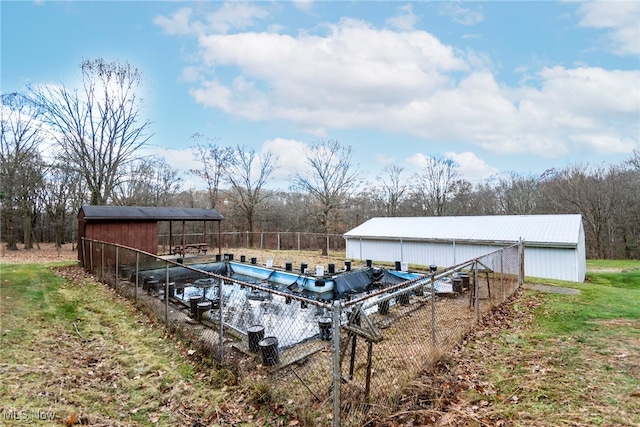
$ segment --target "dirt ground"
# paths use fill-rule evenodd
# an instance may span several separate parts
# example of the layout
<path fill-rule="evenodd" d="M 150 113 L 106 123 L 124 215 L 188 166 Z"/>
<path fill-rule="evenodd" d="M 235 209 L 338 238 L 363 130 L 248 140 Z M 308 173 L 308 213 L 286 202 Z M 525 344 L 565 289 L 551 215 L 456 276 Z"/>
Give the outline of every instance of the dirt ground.
<path fill-rule="evenodd" d="M 0 264 L 27 263 L 45 263 L 54 262 L 77 261 L 77 250 L 75 245 L 70 243 L 62 245 L 58 250 L 53 243 L 40 243 L 38 247 L 28 250 L 24 249 L 22 245 L 18 245 L 18 250 L 7 250 L 4 242 L 0 247 Z M 337 268 L 342 268 L 344 260 L 342 257 L 334 256 L 323 256 L 319 252 L 303 251 L 305 252 L 291 251 L 259 250 L 232 248 L 225 248 L 223 252 L 234 253 L 235 258 L 239 259 L 240 255 L 245 255 L 249 258 L 254 257 L 258 257 L 258 263 L 264 263 L 267 258 L 272 258 L 275 266 L 283 266 L 287 262 L 292 262 L 298 264 L 305 261 L 311 269 L 317 265 L 326 265 L 329 263 L 335 263 Z M 355 261 L 352 266 L 356 268 L 359 264 Z M 216 252 L 208 252 L 212 255 Z"/>
<path fill-rule="evenodd" d="M 0 248 L 0 264 L 4 263 L 8 264 L 19 263 L 40 263 L 72 261 L 77 260 L 77 252 L 74 245 L 70 244 L 65 244 L 58 250 L 53 243 L 39 243 L 39 249 L 35 248 L 30 250 L 25 250 L 22 245 L 18 245 L 18 251 L 6 250 L 6 246 L 3 242 Z"/>

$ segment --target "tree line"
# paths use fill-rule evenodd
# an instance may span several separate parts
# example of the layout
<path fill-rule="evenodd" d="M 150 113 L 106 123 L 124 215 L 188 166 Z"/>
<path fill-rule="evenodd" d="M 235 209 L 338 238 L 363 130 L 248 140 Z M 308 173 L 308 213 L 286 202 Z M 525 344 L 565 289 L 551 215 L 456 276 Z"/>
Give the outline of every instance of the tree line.
<path fill-rule="evenodd" d="M 640 259 L 640 151 L 636 149 L 627 160 L 616 164 L 577 164 L 547 171 L 538 176 L 511 172 L 497 175 L 477 185 L 463 179 L 459 164 L 442 154 L 433 154 L 418 173 L 410 174 L 401 166 L 389 165 L 381 169 L 373 182 L 366 182 L 354 157 L 353 147 L 332 139 L 320 139 L 313 142 L 305 155 L 305 169 L 292 173 L 289 189 L 275 190 L 270 188 L 278 162 L 275 152 L 258 152 L 242 145 L 224 146 L 217 139 L 198 134 L 191 135 L 191 146 L 198 168 L 188 171 L 206 184 L 204 189 L 186 188 L 184 174 L 170 166 L 164 158 L 140 155 L 151 137 L 151 123 L 142 116 L 143 100 L 138 96 L 142 83 L 141 73 L 129 63 L 84 60 L 81 66 L 82 88 L 68 88 L 64 84 L 29 86 L 24 93 L 2 94 L 1 113 L 0 168 L 1 237 L 8 250 L 16 250 L 18 242 L 31 249 L 39 242 L 54 242 L 58 245 L 77 239 L 77 213 L 83 204 L 198 207 L 218 209 L 225 217 L 223 231 L 246 231 L 252 240 L 254 232 L 289 231 L 341 234 L 369 219 L 378 216 L 507 215 L 574 213 L 582 214 L 589 258 L 617 258 Z"/>

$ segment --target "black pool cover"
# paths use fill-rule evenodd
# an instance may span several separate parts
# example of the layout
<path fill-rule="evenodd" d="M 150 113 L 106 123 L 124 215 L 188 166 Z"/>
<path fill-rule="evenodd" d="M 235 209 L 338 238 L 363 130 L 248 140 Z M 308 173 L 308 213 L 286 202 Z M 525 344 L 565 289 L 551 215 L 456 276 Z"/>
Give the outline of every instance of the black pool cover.
<path fill-rule="evenodd" d="M 406 279 L 401 278 L 390 273 L 386 270 L 381 268 L 368 268 L 344 273 L 336 276 L 334 279 L 335 283 L 334 294 L 342 294 L 354 291 L 354 292 L 361 291 L 374 285 L 374 284 L 378 284 L 382 286 L 386 286 L 404 282 Z"/>

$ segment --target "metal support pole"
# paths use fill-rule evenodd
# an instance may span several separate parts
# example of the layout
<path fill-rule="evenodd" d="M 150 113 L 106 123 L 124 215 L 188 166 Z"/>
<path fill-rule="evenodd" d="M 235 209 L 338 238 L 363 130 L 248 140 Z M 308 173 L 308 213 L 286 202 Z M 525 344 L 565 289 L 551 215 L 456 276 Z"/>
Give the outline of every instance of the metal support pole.
<path fill-rule="evenodd" d="M 522 287 L 524 282 L 524 255 L 525 257 L 524 250 L 524 241 L 521 239 L 519 242 L 518 248 L 519 262 L 520 263 L 518 271 L 519 271 L 518 278 L 518 287 Z"/>
<path fill-rule="evenodd" d="M 90 269 L 91 273 L 94 273 L 93 258 L 93 241 L 91 241 L 89 242 L 90 258 Z"/>
<path fill-rule="evenodd" d="M 139 257 L 140 253 L 136 251 L 136 260 L 135 279 L 135 283 L 134 298 L 136 302 L 138 298 L 139 274 Z"/>
<path fill-rule="evenodd" d="M 478 267 L 478 263 L 476 262 L 474 266 L 474 303 L 477 321 L 480 321 L 480 313 L 479 292 L 479 286 Z"/>
<path fill-rule="evenodd" d="M 277 232 L 277 250 L 280 251 L 280 232 Z"/>
<path fill-rule="evenodd" d="M 219 310 L 219 337 L 220 349 L 219 353 L 220 363 L 224 362 L 223 361 L 224 353 L 224 318 L 223 313 L 224 305 L 223 290 L 224 280 L 218 280 L 218 288 Z"/>
<path fill-rule="evenodd" d="M 116 246 L 115 249 L 116 249 L 115 260 L 115 277 L 114 284 L 116 291 L 118 287 L 119 262 L 119 246 Z"/>
<path fill-rule="evenodd" d="M 435 273 L 431 277 L 430 286 L 431 284 L 431 334 L 432 344 L 437 347 L 436 328 L 436 321 L 435 298 Z"/>
<path fill-rule="evenodd" d="M 300 232 L 297 232 L 297 241 L 298 253 L 300 250 Z"/>
<path fill-rule="evenodd" d="M 100 277 L 101 281 L 104 281 L 104 243 L 101 243 L 101 273 Z"/>
<path fill-rule="evenodd" d="M 500 273 L 501 271 L 500 279 L 501 299 L 501 301 L 505 301 L 504 276 L 504 250 L 500 250 Z"/>
<path fill-rule="evenodd" d="M 333 330 L 332 332 L 333 344 L 332 342 L 333 360 L 333 427 L 340 427 L 340 417 L 341 413 L 340 408 L 340 375 L 341 371 L 340 362 L 340 311 L 341 309 L 339 301 L 334 301 L 332 309 Z"/>
<path fill-rule="evenodd" d="M 165 293 L 164 297 L 165 303 L 165 324 L 168 325 L 169 323 L 169 300 L 168 296 L 169 290 L 169 264 L 167 261 L 166 265 L 165 284 Z"/>

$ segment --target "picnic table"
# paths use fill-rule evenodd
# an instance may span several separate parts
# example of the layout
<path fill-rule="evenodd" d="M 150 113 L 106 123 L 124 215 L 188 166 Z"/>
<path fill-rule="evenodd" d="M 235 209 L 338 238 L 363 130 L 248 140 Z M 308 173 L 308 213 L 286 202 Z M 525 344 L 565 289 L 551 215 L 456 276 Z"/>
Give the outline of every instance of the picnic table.
<path fill-rule="evenodd" d="M 171 254 L 183 254 L 187 252 L 203 253 L 206 255 L 208 248 L 208 243 L 191 243 L 184 245 L 174 245 L 171 249 Z"/>

